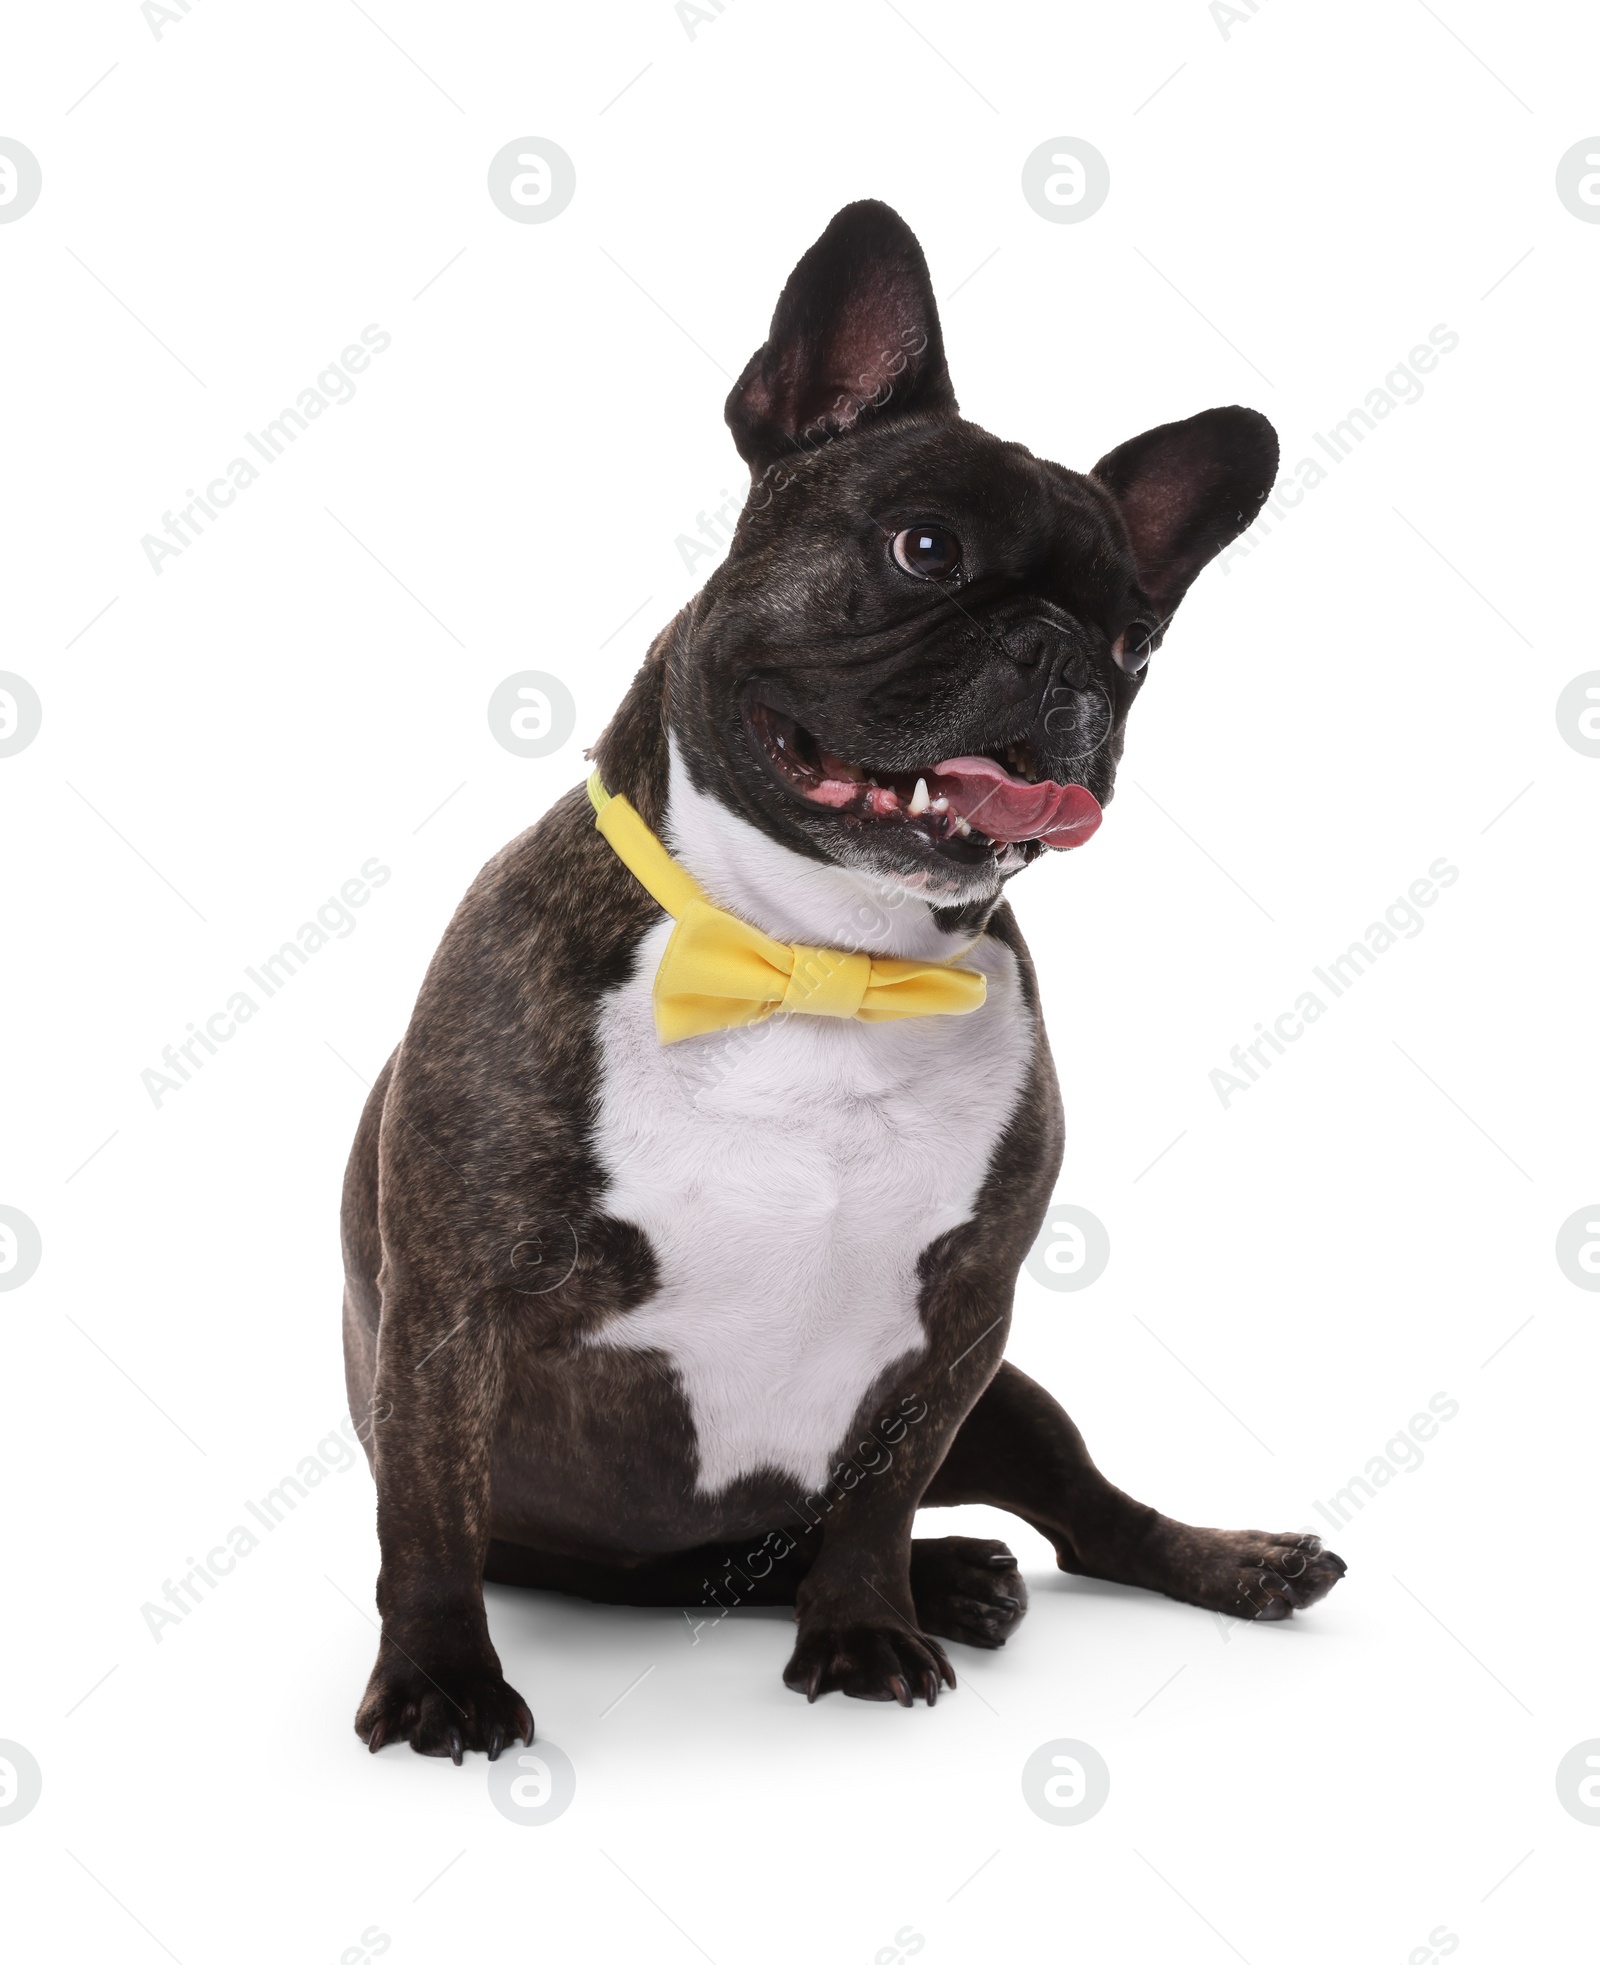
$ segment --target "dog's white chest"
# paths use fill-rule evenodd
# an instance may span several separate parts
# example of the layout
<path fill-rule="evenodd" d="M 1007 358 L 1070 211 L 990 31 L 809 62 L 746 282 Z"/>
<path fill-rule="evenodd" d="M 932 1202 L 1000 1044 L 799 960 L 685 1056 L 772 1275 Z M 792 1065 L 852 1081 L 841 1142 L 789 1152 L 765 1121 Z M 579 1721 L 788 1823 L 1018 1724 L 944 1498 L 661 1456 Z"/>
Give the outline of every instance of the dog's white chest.
<path fill-rule="evenodd" d="M 595 1343 L 664 1352 L 674 1367 L 697 1429 L 699 1492 L 712 1495 L 757 1469 L 777 1470 L 808 1492 L 823 1482 L 867 1393 L 889 1367 L 923 1349 L 917 1260 L 930 1241 L 968 1219 L 1023 1082 L 1031 1039 L 1011 951 L 986 939 L 965 959 L 989 975 L 988 1000 L 976 1013 L 875 1024 L 793 1015 L 664 1047 L 653 1030 L 650 988 L 672 924 L 664 919 L 643 944 L 634 979 L 604 1000 L 598 1031 L 603 1062 L 596 1143 L 609 1181 L 602 1206 L 647 1234 L 659 1265 L 660 1287 L 651 1300 L 605 1327 Z"/>

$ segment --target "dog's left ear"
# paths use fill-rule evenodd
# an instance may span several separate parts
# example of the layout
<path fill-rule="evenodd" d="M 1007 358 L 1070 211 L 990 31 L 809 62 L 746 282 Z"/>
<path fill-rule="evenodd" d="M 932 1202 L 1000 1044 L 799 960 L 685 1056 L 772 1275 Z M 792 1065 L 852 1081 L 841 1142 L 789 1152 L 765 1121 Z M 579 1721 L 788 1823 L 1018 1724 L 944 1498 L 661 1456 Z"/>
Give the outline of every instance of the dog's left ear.
<path fill-rule="evenodd" d="M 1210 409 L 1186 420 L 1157 427 L 1119 446 L 1096 464 L 1092 474 L 1115 498 L 1124 520 L 1145 591 L 1165 619 L 1206 564 L 1254 521 L 1276 478 L 1280 448 L 1273 426 L 1258 412 L 1235 406 Z"/>
<path fill-rule="evenodd" d="M 726 401 L 725 416 L 738 448 L 757 478 L 775 460 L 845 433 L 864 420 L 916 411 L 957 411 L 946 367 L 939 319 L 925 260 L 915 236 L 898 214 L 880 201 L 865 200 L 843 207 L 794 268 L 778 302 L 765 345 L 753 356 Z"/>

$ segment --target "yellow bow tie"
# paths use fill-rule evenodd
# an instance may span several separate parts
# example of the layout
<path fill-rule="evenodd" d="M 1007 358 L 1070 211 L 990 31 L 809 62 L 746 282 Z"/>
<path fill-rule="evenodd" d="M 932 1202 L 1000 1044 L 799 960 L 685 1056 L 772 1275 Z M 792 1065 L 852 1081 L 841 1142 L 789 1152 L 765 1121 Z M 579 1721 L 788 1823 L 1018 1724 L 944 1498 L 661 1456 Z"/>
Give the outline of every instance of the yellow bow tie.
<path fill-rule="evenodd" d="M 587 783 L 599 831 L 656 902 L 678 922 L 656 973 L 653 996 L 656 1031 L 663 1045 L 715 1030 L 759 1022 L 777 1011 L 875 1021 L 939 1014 L 965 1014 L 984 1004 L 987 980 L 981 973 L 940 963 L 871 957 L 864 953 L 779 943 L 714 904 L 649 829 L 625 797 L 607 794 L 596 770 Z"/>

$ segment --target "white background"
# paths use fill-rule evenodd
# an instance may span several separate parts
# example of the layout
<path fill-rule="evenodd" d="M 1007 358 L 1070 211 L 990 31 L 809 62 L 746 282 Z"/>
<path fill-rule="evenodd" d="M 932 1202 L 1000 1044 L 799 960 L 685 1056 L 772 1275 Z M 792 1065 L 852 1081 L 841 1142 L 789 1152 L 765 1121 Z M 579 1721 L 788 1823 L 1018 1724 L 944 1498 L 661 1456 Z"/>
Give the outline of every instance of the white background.
<path fill-rule="evenodd" d="M 131 0 L 9 14 L 0 125 L 42 161 L 40 204 L 4 228 L 6 657 L 43 698 L 43 734 L 0 768 L 10 960 L 0 1198 L 39 1224 L 43 1264 L 0 1311 L 8 1549 L 1 1729 L 41 1763 L 43 1800 L 0 1834 L 7 1951 L 24 1958 L 338 1961 L 376 1926 L 392 1958 L 814 1959 L 1419 1960 L 1446 1926 L 1463 1960 L 1578 1956 L 1598 1838 L 1557 1804 L 1556 1762 L 1599 1730 L 1592 1530 L 1597 1309 L 1554 1260 L 1557 1227 L 1596 1199 L 1593 839 L 1600 766 L 1561 741 L 1555 697 L 1598 659 L 1590 619 L 1596 229 L 1557 202 L 1556 160 L 1595 129 L 1596 26 L 1577 9 L 1272 1 L 1224 31 L 1200 0 L 1088 9 L 735 1 L 691 36 L 667 0 L 595 8 L 201 1 L 157 39 Z M 577 1800 L 559 1822 L 519 1828 L 490 1807 L 484 1766 L 363 1753 L 350 1724 L 372 1657 L 373 1493 L 364 1465 L 331 1477 L 159 1645 L 140 1610 L 335 1427 L 341 1412 L 337 1189 L 354 1122 L 458 897 L 482 862 L 570 784 L 653 634 L 695 588 L 674 542 L 741 482 L 720 409 L 795 259 L 843 202 L 887 198 L 925 243 L 964 413 L 1080 469 L 1139 429 L 1222 402 L 1262 408 L 1294 463 L 1440 322 L 1460 346 L 1279 528 L 1199 582 L 1155 664 L 1102 833 L 1014 886 L 1070 1102 L 1062 1194 L 1108 1225 L 1111 1266 L 1082 1294 L 1020 1284 L 1012 1355 L 1064 1399 L 1112 1479 L 1196 1522 L 1299 1527 L 1439 1392 L 1460 1414 L 1336 1537 L 1350 1575 L 1308 1619 L 1264 1630 L 1055 1572 L 1042 1541 L 972 1510 L 1023 1554 L 1034 1605 L 1005 1652 L 953 1651 L 963 1687 L 930 1713 L 785 1692 L 786 1614 L 749 1612 L 693 1639 L 684 1617 L 491 1590 L 490 1623 L 509 1676 L 578 1770 Z M 138 543 L 374 321 L 393 345 L 204 538 L 154 574 Z M 139 1078 L 374 854 L 393 880 L 195 1080 L 155 1108 Z M 1207 1078 L 1442 854 L 1461 875 L 1399 946 L 1226 1110 Z M 551 224 L 511 224 L 485 195 L 488 158 L 522 135 L 552 138 L 576 161 L 577 197 Z M 526 667 L 566 679 L 579 732 L 554 759 L 519 761 L 490 738 L 489 692 Z M 1061 1736 L 1091 1742 L 1112 1769 L 1108 1806 L 1079 1828 L 1041 1822 L 1022 1801 L 1022 1762 Z M 1110 200 L 1085 224 L 1049 225 L 1021 197 L 1022 159 L 1071 134 L 1110 160 Z"/>

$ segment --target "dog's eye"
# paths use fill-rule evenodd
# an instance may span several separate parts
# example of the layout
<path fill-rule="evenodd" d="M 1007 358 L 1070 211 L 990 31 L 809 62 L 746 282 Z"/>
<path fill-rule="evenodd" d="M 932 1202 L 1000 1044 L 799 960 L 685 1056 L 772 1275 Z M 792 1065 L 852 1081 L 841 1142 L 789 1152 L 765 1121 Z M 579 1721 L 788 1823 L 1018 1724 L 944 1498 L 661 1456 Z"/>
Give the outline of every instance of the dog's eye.
<path fill-rule="evenodd" d="M 917 525 L 901 531 L 893 540 L 893 552 L 898 565 L 906 572 L 921 579 L 942 580 L 954 573 L 960 564 L 961 548 L 959 539 L 950 531 L 937 525 Z"/>
<path fill-rule="evenodd" d="M 1112 651 L 1113 658 L 1121 670 L 1130 675 L 1138 675 L 1149 662 L 1154 631 L 1147 623 L 1137 622 L 1125 629 L 1114 645 Z"/>

